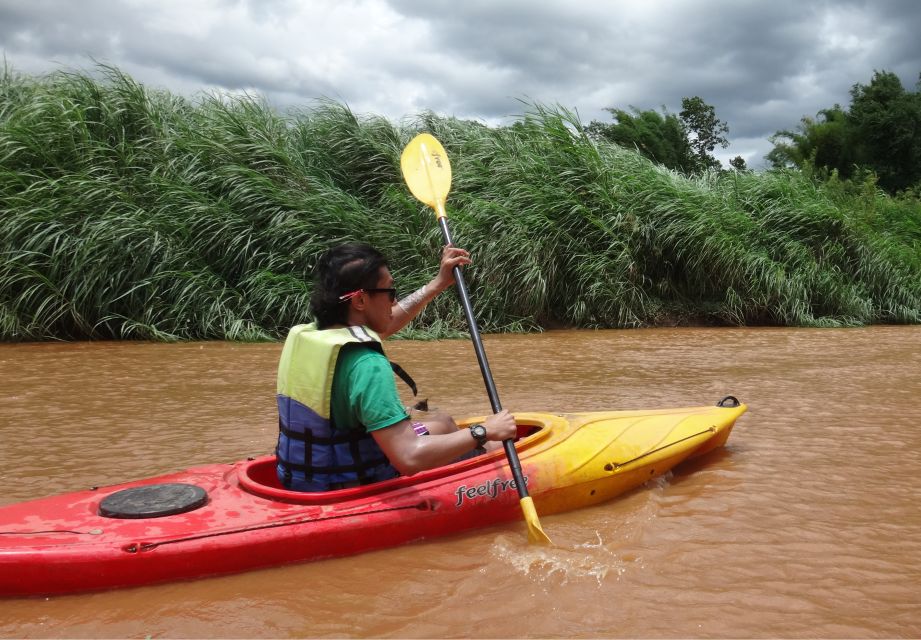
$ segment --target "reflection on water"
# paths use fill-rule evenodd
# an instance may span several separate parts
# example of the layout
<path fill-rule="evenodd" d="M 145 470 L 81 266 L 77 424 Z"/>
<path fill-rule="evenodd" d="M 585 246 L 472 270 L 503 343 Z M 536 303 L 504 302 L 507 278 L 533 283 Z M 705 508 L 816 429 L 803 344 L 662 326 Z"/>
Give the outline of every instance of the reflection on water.
<path fill-rule="evenodd" d="M 712 403 L 730 392 L 750 405 L 725 449 L 608 504 L 541 519 L 556 548 L 529 548 L 522 527 L 514 524 L 354 557 L 192 582 L 53 599 L 9 600 L 0 604 L 0 634 L 4 637 L 302 637 L 306 636 L 469 637 L 917 637 L 921 632 L 917 585 L 921 584 L 921 533 L 916 472 L 921 466 L 921 327 L 878 327 L 846 330 L 722 329 L 551 332 L 533 336 L 485 336 L 485 344 L 504 406 L 512 410 L 563 411 L 687 406 Z M 231 461 L 272 450 L 275 437 L 274 376 L 281 345 L 82 343 L 0 345 L 0 504 L 153 475 L 206 462 Z M 390 342 L 387 353 L 411 372 L 433 405 L 458 414 L 486 413 L 489 406 L 470 344 L 462 340 L 430 343 Z"/>

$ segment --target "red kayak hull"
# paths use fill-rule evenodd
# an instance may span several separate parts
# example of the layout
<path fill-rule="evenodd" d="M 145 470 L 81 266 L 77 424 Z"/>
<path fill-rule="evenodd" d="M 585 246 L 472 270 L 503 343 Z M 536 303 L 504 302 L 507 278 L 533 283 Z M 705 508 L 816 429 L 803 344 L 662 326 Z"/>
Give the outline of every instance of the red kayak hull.
<path fill-rule="evenodd" d="M 318 494 L 287 491 L 276 481 L 274 456 L 267 456 L 231 464 L 211 464 L 163 476 L 0 507 L 0 596 L 50 595 L 135 586 L 244 571 L 364 552 L 522 519 L 519 496 L 502 450 L 408 477 L 402 477 L 364 487 Z M 601 412 L 562 416 L 538 413 L 517 415 L 521 439 L 516 444 L 528 489 L 541 516 L 605 501 L 662 474 L 683 461 L 723 445 L 745 405 L 634 412 Z M 155 517 L 129 518 L 100 515 L 111 498 L 143 486 L 141 493 L 176 483 L 194 488 L 204 499 L 187 512 Z"/>

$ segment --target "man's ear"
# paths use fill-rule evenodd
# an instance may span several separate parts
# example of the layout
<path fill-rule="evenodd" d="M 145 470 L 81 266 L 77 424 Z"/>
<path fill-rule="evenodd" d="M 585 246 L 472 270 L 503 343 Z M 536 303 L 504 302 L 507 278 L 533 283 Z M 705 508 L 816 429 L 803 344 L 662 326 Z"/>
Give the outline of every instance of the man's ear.
<path fill-rule="evenodd" d="M 364 292 L 360 292 L 349 300 L 349 305 L 350 303 L 352 309 L 358 312 L 362 312 L 365 310 L 367 303 L 367 297 Z"/>

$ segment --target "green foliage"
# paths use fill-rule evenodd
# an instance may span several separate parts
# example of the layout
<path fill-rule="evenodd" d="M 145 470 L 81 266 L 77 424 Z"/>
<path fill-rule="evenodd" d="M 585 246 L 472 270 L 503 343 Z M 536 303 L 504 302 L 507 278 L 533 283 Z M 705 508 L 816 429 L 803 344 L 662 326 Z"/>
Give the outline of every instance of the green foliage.
<path fill-rule="evenodd" d="M 766 158 L 774 168 L 790 168 L 795 167 L 812 171 L 818 169 L 826 175 L 833 170 L 842 178 L 849 178 L 855 170 L 852 136 L 847 121 L 847 113 L 836 104 L 833 108 L 820 111 L 816 119 L 803 117 L 797 130 L 780 130 L 768 139 L 774 146 Z"/>
<path fill-rule="evenodd" d="M 717 118 L 714 107 L 706 103 L 698 96 L 682 99 L 682 109 L 680 117 L 691 137 L 690 143 L 693 150 L 698 171 L 706 169 L 718 169 L 722 166 L 711 154 L 717 145 L 725 148 L 729 145 L 725 135 L 729 132 L 728 125 Z"/>
<path fill-rule="evenodd" d="M 847 112 L 838 105 L 819 111 L 816 119 L 804 117 L 796 131 L 779 131 L 769 139 L 775 146 L 766 158 L 776 168 L 796 166 L 825 179 L 834 171 L 840 178 L 861 180 L 861 175 L 871 172 L 877 176 L 880 187 L 892 194 L 912 189 L 921 183 L 921 91 L 907 92 L 898 77 L 891 72 L 876 72 L 869 85 L 855 84 L 851 92 L 852 101 Z"/>
<path fill-rule="evenodd" d="M 740 155 L 731 159 L 729 163 L 732 168 L 737 171 L 744 171 L 748 170 L 746 162 L 744 158 Z"/>
<path fill-rule="evenodd" d="M 726 148 L 729 143 L 724 134 L 728 133 L 728 126 L 716 117 L 714 108 L 697 96 L 683 99 L 680 117 L 669 113 L 663 108 L 662 114 L 652 110 L 642 111 L 635 108 L 630 112 L 614 108 L 605 109 L 615 118 L 613 123 L 593 121 L 584 129 L 593 138 L 618 144 L 629 149 L 635 149 L 647 158 L 667 168 L 689 174 L 698 174 L 713 169 L 721 169 L 721 164 L 711 153 L 716 145 Z"/>
<path fill-rule="evenodd" d="M 851 91 L 852 99 L 848 120 L 853 132 L 856 148 L 857 163 L 875 172 L 879 177 L 879 185 L 891 193 L 910 187 L 921 179 L 921 92 L 906 92 L 896 74 L 887 72 L 876 72 L 868 86 L 856 84 Z"/>
<path fill-rule="evenodd" d="M 686 173 L 692 173 L 698 168 L 686 130 L 682 122 L 675 115 L 665 112 L 661 114 L 652 110 L 643 111 L 633 108 L 632 113 L 617 109 L 606 109 L 616 120 L 612 124 L 593 121 L 586 128 L 587 133 L 595 138 L 618 144 L 629 149 L 634 149 L 657 164 Z"/>
<path fill-rule="evenodd" d="M 102 79 L 64 72 L 37 79 L 6 72 L 0 81 L 0 337 L 5 340 L 109 338 L 262 340 L 282 337 L 289 326 L 307 320 L 311 270 L 318 254 L 337 242 L 360 239 L 380 247 L 390 259 L 398 287 L 409 293 L 434 275 L 441 239 L 433 214 L 410 196 L 399 173 L 401 148 L 421 129 L 437 135 L 450 155 L 455 175 L 448 208 L 456 241 L 472 250 L 475 262 L 466 274 L 483 331 L 524 331 L 550 327 L 624 327 L 674 323 L 848 325 L 884 322 L 918 322 L 921 311 L 921 205 L 908 189 L 899 199 L 882 193 L 872 172 L 844 181 L 833 171 L 822 185 L 803 172 L 705 172 L 693 178 L 662 167 L 633 150 L 593 135 L 566 109 L 537 105 L 510 127 L 496 128 L 427 113 L 398 126 L 383 118 L 358 116 L 341 104 L 326 102 L 283 116 L 255 97 L 204 97 L 195 102 L 147 89 L 115 69 L 101 67 Z M 458 303 L 450 294 L 432 302 L 404 335 L 414 337 L 458 336 L 466 328 Z"/>

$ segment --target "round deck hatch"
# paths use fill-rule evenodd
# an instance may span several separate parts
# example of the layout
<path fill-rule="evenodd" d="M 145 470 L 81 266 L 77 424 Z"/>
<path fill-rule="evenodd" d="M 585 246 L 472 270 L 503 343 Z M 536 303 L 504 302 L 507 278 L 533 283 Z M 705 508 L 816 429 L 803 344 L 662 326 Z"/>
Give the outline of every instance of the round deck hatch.
<path fill-rule="evenodd" d="M 99 514 L 104 517 L 130 519 L 154 518 L 184 513 L 198 508 L 207 503 L 207 491 L 195 485 L 180 483 L 166 483 L 125 489 L 111 494 L 102 500 L 99 507 Z"/>

